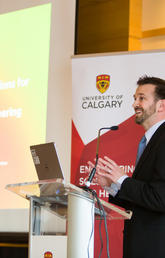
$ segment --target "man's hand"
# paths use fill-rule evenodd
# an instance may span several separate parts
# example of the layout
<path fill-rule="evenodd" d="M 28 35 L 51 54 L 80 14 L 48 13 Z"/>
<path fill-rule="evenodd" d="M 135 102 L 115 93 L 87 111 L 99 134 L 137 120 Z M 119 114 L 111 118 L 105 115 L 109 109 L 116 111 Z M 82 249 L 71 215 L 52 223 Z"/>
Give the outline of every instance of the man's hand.
<path fill-rule="evenodd" d="M 124 171 L 112 160 L 106 156 L 105 155 L 104 159 L 100 158 L 98 159 L 98 163 L 96 168 L 96 172 L 94 178 L 93 177 L 93 182 L 100 185 L 102 187 L 110 187 L 112 183 L 117 183 L 117 180 L 124 175 L 125 175 Z M 88 163 L 89 167 L 88 172 L 86 169 L 86 172 L 90 173 L 91 169 L 95 166 L 94 165 L 90 160 Z"/>
<path fill-rule="evenodd" d="M 96 171 L 96 172 L 92 182 L 96 184 L 98 184 L 102 187 L 106 187 L 105 186 L 109 187 L 111 184 L 112 182 L 113 181 L 99 174 L 99 172 L 104 172 L 104 165 L 103 167 L 103 171 L 102 168 L 98 165 L 97 164 Z M 86 168 L 86 173 L 87 171 L 90 175 L 90 173 L 92 169 L 93 167 L 94 169 L 94 164 L 90 161 L 88 161 L 89 169 L 87 170 Z"/>
<path fill-rule="evenodd" d="M 106 156 L 103 158 L 105 159 L 99 158 L 98 163 L 97 173 L 96 177 L 98 175 L 105 178 L 110 181 L 116 183 L 117 183 L 117 180 L 124 175 L 125 175 L 124 171 L 112 160 Z"/>

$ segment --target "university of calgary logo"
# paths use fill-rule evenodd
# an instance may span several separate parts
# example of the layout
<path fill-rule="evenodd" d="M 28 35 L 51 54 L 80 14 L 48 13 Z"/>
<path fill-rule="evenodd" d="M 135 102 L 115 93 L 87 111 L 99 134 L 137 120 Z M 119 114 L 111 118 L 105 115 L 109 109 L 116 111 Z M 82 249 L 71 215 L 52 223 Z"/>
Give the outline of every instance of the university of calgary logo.
<path fill-rule="evenodd" d="M 44 253 L 44 258 L 53 258 L 53 254 L 50 252 L 48 251 Z"/>
<path fill-rule="evenodd" d="M 110 82 L 110 76 L 105 74 L 101 74 L 103 75 L 98 75 L 96 78 L 96 86 L 98 90 L 102 93 L 103 93 L 109 88 Z"/>

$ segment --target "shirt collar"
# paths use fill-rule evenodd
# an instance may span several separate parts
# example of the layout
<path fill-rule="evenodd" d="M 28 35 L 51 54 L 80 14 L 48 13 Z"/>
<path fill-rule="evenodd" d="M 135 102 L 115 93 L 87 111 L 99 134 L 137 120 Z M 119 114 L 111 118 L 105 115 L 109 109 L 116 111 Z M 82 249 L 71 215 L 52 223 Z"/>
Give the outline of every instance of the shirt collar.
<path fill-rule="evenodd" d="M 146 142 L 147 145 L 149 141 L 155 132 L 162 123 L 165 122 L 165 119 L 160 121 L 155 124 L 145 132 Z"/>

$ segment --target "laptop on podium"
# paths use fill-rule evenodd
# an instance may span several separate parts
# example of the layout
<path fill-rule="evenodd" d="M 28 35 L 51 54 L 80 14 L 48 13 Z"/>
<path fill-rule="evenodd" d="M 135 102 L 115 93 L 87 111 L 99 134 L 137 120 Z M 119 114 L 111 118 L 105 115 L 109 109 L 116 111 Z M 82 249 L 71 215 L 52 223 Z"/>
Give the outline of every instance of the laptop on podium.
<path fill-rule="evenodd" d="M 64 177 L 56 150 L 54 141 L 49 143 L 47 143 L 36 145 L 30 146 L 30 149 L 33 161 L 35 166 L 39 181 L 42 180 L 54 179 L 59 178 L 64 179 Z M 52 210 L 57 211 L 58 209 L 58 214 L 60 214 L 60 216 L 65 216 L 66 212 L 65 210 L 61 209 L 62 205 L 66 207 L 68 202 L 67 199 L 67 195 L 63 194 L 66 192 L 65 191 L 64 185 L 60 183 L 55 183 L 57 184 L 51 183 L 47 184 L 43 183 L 43 184 L 39 185 L 40 193 L 40 198 L 45 201 L 49 200 L 49 203 L 51 199 L 51 206 L 50 206 Z"/>
<path fill-rule="evenodd" d="M 39 180 L 43 180 L 59 178 L 64 179 L 64 177 L 60 164 L 58 156 L 56 150 L 54 141 L 53 142 L 47 143 L 36 145 L 30 146 L 30 149 L 32 157 L 36 170 L 38 177 Z"/>
<path fill-rule="evenodd" d="M 30 146 L 30 149 L 33 160 L 39 180 L 43 180 L 59 178 L 64 179 L 64 177 L 60 164 L 58 156 L 56 150 L 54 141 L 53 142 L 47 143 L 36 145 Z M 51 184 L 42 184 L 38 187 L 40 187 L 40 195 L 45 201 L 48 195 L 50 201 L 50 196 L 53 196 L 53 199 L 54 205 L 52 202 L 51 206 L 51 209 L 57 209 L 57 205 L 63 205 L 66 207 L 68 203 L 68 199 L 67 201 L 68 196 L 65 194 L 65 190 L 63 185 L 50 183 Z M 95 213 L 100 215 L 100 212 L 98 208 L 95 208 Z M 61 209 L 58 211 L 62 211 L 61 216 L 65 215 L 65 210 Z M 57 199 L 54 199 L 55 195 Z"/>

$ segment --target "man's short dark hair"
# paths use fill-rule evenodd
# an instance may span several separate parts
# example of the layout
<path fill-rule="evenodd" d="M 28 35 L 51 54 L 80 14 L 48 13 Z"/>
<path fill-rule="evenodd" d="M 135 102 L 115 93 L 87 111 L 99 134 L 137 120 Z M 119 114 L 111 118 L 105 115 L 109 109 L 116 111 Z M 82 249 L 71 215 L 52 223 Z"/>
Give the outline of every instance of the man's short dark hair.
<path fill-rule="evenodd" d="M 151 84 L 155 86 L 156 86 L 155 91 L 155 98 L 158 99 L 165 99 L 165 80 L 157 77 L 150 77 L 145 75 L 145 76 L 139 78 L 138 82 L 137 80 L 137 85 L 140 86 L 147 84 Z"/>

